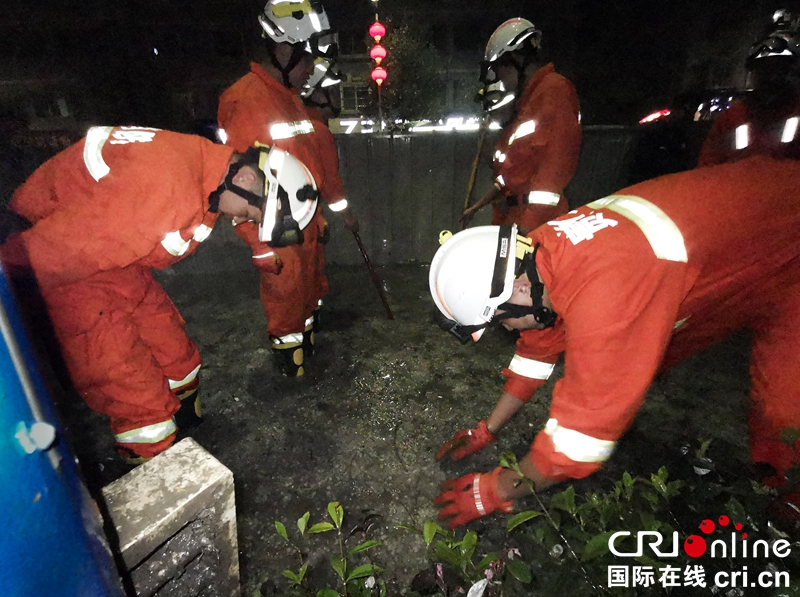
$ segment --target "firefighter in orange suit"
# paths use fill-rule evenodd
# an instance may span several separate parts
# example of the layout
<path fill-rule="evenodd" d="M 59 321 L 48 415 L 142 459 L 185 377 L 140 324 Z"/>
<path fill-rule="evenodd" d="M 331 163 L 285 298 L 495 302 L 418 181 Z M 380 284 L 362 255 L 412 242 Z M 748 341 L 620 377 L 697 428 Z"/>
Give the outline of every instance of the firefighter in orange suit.
<path fill-rule="evenodd" d="M 740 101 L 734 103 L 717 118 L 702 147 L 698 159 L 698 166 L 705 166 L 734 161 L 756 154 L 769 155 L 776 158 L 800 159 L 800 92 L 797 78 L 800 73 L 798 62 L 800 55 L 800 16 L 784 10 L 774 12 L 769 34 L 751 47 L 746 63 L 753 89 Z"/>
<path fill-rule="evenodd" d="M 479 208 L 490 203 L 495 207 L 491 224 L 516 223 L 521 229 L 532 230 L 547 221 L 567 212 L 569 203 L 562 193 L 576 171 L 582 138 L 578 99 L 574 86 L 565 78 L 555 72 L 552 63 L 540 63 L 541 32 L 527 19 L 515 18 L 505 22 L 494 32 L 487 45 L 481 79 L 486 86 L 502 83 L 504 89 L 516 96 L 513 119 L 504 128 L 493 158 L 495 184 L 483 198 L 464 212 L 460 220 L 467 225 Z"/>
<path fill-rule="evenodd" d="M 74 386 L 92 409 L 108 416 L 120 456 L 135 464 L 164 451 L 176 438 L 177 425 L 197 423 L 201 414 L 197 390 L 200 353 L 184 332 L 184 322 L 165 292 L 152 277 L 151 268 L 161 269 L 187 257 L 208 237 L 220 212 L 240 220 L 261 220 L 258 197 L 263 196 L 263 175 L 257 173 L 258 167 L 230 149 L 199 137 L 140 127 L 93 127 L 84 139 L 43 164 L 15 193 L 9 207 L 33 226 L 10 237 L 2 247 L 3 267 L 15 278 L 33 272 Z"/>
<path fill-rule="evenodd" d="M 316 181 L 325 181 L 317 143 L 318 129 L 309 118 L 299 94 L 314 70 L 314 57 L 334 57 L 336 50 L 335 36 L 329 28 L 327 15 L 318 2 L 284 2 L 269 0 L 259 18 L 264 34 L 268 58 L 260 63 L 252 63 L 250 72 L 224 92 L 219 101 L 218 122 L 227 135 L 227 142 L 239 151 L 257 143 L 284 149 L 307 166 Z M 320 250 L 318 246 L 327 233 L 327 224 L 321 215 L 315 215 L 302 231 L 302 242 L 284 246 L 256 242 L 255 225 L 246 223 L 237 227 L 237 233 L 252 247 L 254 264 L 261 270 L 260 294 L 268 321 L 267 332 L 284 375 L 294 377 L 304 375 L 304 341 L 310 345 L 315 307 L 309 308 L 314 296 L 321 294 L 311 287 L 318 281 L 314 261 Z M 323 197 L 331 196 L 324 185 L 319 187 Z"/>
<path fill-rule="evenodd" d="M 522 237 L 514 226 L 480 227 L 458 233 L 440 247 L 430 267 L 430 287 L 436 305 L 456 326 L 459 335 L 477 340 L 491 321 L 521 331 L 516 353 L 503 374 L 507 379 L 500 400 L 491 415 L 472 429 L 458 432 L 437 454 L 457 459 L 482 449 L 549 377 L 561 352 L 565 355 L 564 376 L 554 385 L 549 419 L 520 465 L 539 490 L 563 480 L 584 477 L 600 469 L 634 419 L 656 374 L 742 328 L 752 329 L 750 443 L 752 460 L 775 469 L 765 483 L 782 486 L 788 468 L 800 461 L 800 440 L 785 444 L 780 431 L 800 427 L 800 246 L 800 162 L 756 156 L 737 162 L 670 175 L 643 182 L 563 215 Z M 436 502 L 444 508 L 440 514 L 454 527 L 497 510 L 512 511 L 512 500 L 527 491 L 513 470 L 499 469 L 487 474 L 474 473 L 448 483 Z M 787 488 L 786 499 L 800 504 L 798 489 Z"/>

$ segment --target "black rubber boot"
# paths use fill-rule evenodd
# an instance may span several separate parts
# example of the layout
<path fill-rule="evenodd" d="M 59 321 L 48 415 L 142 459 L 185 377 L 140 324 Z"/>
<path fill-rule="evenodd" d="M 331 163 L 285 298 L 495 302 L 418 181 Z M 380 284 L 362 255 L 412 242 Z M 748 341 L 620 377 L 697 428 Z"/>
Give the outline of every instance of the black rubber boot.
<path fill-rule="evenodd" d="M 175 422 L 179 430 L 187 430 L 197 427 L 202 421 L 202 411 L 199 391 L 196 387 L 182 393 L 180 391 L 176 393 L 180 399 L 180 408 L 174 416 Z"/>
<path fill-rule="evenodd" d="M 299 343 L 295 344 L 277 344 L 272 347 L 273 353 L 276 358 L 277 365 L 283 375 L 287 377 L 300 377 L 304 375 L 304 353 L 303 344 Z"/>

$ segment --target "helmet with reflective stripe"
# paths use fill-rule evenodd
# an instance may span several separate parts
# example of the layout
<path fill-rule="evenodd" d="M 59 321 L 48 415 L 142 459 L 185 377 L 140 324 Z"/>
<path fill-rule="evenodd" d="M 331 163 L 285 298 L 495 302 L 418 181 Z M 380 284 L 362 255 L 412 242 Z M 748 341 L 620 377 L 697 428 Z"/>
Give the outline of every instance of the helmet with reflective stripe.
<path fill-rule="evenodd" d="M 773 15 L 771 24 L 767 35 L 751 47 L 747 60 L 747 67 L 751 68 L 756 60 L 770 57 L 787 57 L 797 59 L 800 55 L 800 15 L 782 9 L 776 11 Z"/>
<path fill-rule="evenodd" d="M 519 18 L 514 18 L 506 21 L 497 28 L 489 39 L 485 50 L 484 59 L 481 65 L 481 81 L 488 84 L 493 82 L 498 78 L 494 67 L 503 56 L 511 52 L 535 53 L 541 48 L 541 33 L 530 20 Z"/>
<path fill-rule="evenodd" d="M 273 147 L 268 153 L 262 150 L 259 157 L 259 167 L 265 174 L 265 193 L 262 222 L 259 227 L 259 240 L 277 247 L 303 243 L 303 231 L 310 222 L 316 210 L 319 195 L 314 177 L 305 165 L 286 151 Z"/>
<path fill-rule="evenodd" d="M 487 325 L 493 318 L 498 307 L 507 301 L 512 295 L 515 276 L 517 226 L 484 226 L 471 228 L 460 232 L 446 240 L 444 232 L 440 237 L 444 242 L 435 255 L 430 267 L 429 284 L 431 295 L 437 307 L 447 319 L 468 329 L 474 326 L 483 326 L 471 332 L 472 340 L 478 341 Z"/>
<path fill-rule="evenodd" d="M 338 48 L 337 35 L 331 31 L 328 17 L 320 0 L 269 0 L 258 18 L 260 24 L 266 36 L 276 43 L 302 44 L 304 50 L 316 56 L 335 58 Z"/>

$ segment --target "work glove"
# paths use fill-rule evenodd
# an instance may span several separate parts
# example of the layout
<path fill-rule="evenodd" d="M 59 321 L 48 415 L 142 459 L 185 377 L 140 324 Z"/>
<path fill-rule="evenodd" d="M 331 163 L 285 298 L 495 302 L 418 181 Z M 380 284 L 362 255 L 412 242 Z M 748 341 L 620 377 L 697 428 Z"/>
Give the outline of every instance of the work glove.
<path fill-rule="evenodd" d="M 490 443 L 497 441 L 496 436 L 489 431 L 487 426 L 486 419 L 480 421 L 474 429 L 463 430 L 456 433 L 453 438 L 444 443 L 438 451 L 436 455 L 437 461 L 449 454 L 452 460 L 456 461 L 467 456 L 483 449 Z"/>
<path fill-rule="evenodd" d="M 500 473 L 505 469 L 498 467 L 490 473 L 471 473 L 463 476 L 456 480 L 447 480 L 443 485 L 443 491 L 433 502 L 441 508 L 439 518 L 445 522 L 450 529 L 454 529 L 462 525 L 499 510 L 506 513 L 513 512 L 513 501 L 502 501 L 498 494 L 498 480 Z"/>

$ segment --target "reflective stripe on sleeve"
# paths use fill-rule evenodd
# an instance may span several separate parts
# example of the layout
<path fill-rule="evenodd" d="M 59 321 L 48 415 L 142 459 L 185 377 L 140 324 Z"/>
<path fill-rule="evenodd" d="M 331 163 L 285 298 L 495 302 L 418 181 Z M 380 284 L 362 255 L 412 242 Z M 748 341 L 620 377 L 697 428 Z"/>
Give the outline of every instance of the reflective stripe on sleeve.
<path fill-rule="evenodd" d="M 270 252 L 262 254 L 257 255 L 253 255 L 252 259 L 263 259 L 275 255 L 274 251 L 270 251 Z"/>
<path fill-rule="evenodd" d="M 557 420 L 550 418 L 543 431 L 552 439 L 556 452 L 561 453 L 576 462 L 602 462 L 608 459 L 614 449 L 616 442 L 597 439 L 579 432 L 560 426 Z"/>
<path fill-rule="evenodd" d="M 749 126 L 746 124 L 738 126 L 735 130 L 735 149 L 740 150 L 746 148 L 749 144 Z"/>
<path fill-rule="evenodd" d="M 304 325 L 306 329 L 313 325 L 314 320 L 314 316 L 313 315 L 311 316 L 305 320 Z"/>
<path fill-rule="evenodd" d="M 273 140 L 278 140 L 285 139 L 300 135 L 314 133 L 314 128 L 313 123 L 309 120 L 302 120 L 302 121 L 278 123 L 271 125 L 270 130 L 270 135 Z"/>
<path fill-rule="evenodd" d="M 500 185 L 500 188 L 505 187 L 505 183 L 504 179 L 502 175 L 498 175 L 495 180 L 497 185 Z"/>
<path fill-rule="evenodd" d="M 508 144 L 509 146 L 513 144 L 514 141 L 518 139 L 533 133 L 536 129 L 536 121 L 530 120 L 520 124 L 514 132 L 509 139 Z"/>
<path fill-rule="evenodd" d="M 547 380 L 553 372 L 555 365 L 543 362 L 525 358 L 515 354 L 510 363 L 508 369 L 521 376 L 533 379 Z"/>
<path fill-rule="evenodd" d="M 179 231 L 174 231 L 167 234 L 161 242 L 162 246 L 173 256 L 181 256 L 185 254 L 190 245 L 190 241 L 185 241 L 182 237 Z"/>
<path fill-rule="evenodd" d="M 84 162 L 91 176 L 97 181 L 109 174 L 110 169 L 102 157 L 102 148 L 112 132 L 113 127 L 106 126 L 102 127 L 99 126 L 90 128 L 86 135 L 83 154 Z"/>
<path fill-rule="evenodd" d="M 340 212 L 344 210 L 348 207 L 348 203 L 346 199 L 342 199 L 340 200 L 329 204 L 329 208 L 336 213 Z"/>
<path fill-rule="evenodd" d="M 148 444 L 160 442 L 172 434 L 176 432 L 177 428 L 173 419 L 135 429 L 115 435 L 117 443 L 124 444 L 141 443 Z"/>
<path fill-rule="evenodd" d="M 587 204 L 592 209 L 608 209 L 630 220 L 643 232 L 657 258 L 677 262 L 687 262 L 688 257 L 682 234 L 676 225 L 659 207 L 640 197 L 621 195 L 613 195 Z"/>
<path fill-rule="evenodd" d="M 196 366 L 186 377 L 181 380 L 176 380 L 168 379 L 170 390 L 181 387 L 190 383 L 194 381 L 198 374 L 201 365 Z"/>
<path fill-rule="evenodd" d="M 204 224 L 200 224 L 195 230 L 192 238 L 197 242 L 202 242 L 206 240 L 212 232 L 212 228 Z"/>
<path fill-rule="evenodd" d="M 781 141 L 783 143 L 789 143 L 793 141 L 795 137 L 798 126 L 799 117 L 791 117 L 786 120 L 782 134 Z"/>
<path fill-rule="evenodd" d="M 561 194 L 543 191 L 533 191 L 528 194 L 527 199 L 527 204 L 547 205 L 554 206 L 558 204 L 561 196 Z"/>

